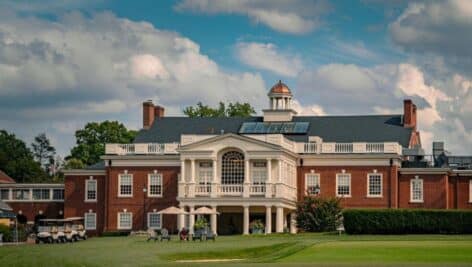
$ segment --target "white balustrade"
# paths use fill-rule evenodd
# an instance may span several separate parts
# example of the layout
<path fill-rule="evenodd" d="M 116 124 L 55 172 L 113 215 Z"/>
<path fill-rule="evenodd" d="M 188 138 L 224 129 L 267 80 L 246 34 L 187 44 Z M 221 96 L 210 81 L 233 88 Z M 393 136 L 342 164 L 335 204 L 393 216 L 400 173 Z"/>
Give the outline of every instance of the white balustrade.
<path fill-rule="evenodd" d="M 235 196 L 241 196 L 243 193 L 243 185 L 218 185 L 218 195 Z"/>
<path fill-rule="evenodd" d="M 177 149 L 179 148 L 179 143 L 169 143 L 165 144 L 157 143 L 138 143 L 134 144 L 105 144 L 105 154 L 110 155 L 132 155 L 137 154 L 141 155 L 150 154 L 174 154 L 178 153 Z"/>
<path fill-rule="evenodd" d="M 266 189 L 266 185 L 251 185 L 250 188 L 250 195 L 265 195 Z"/>
<path fill-rule="evenodd" d="M 402 148 L 400 144 L 392 142 L 378 143 L 367 143 L 363 142 L 345 143 L 332 143 L 334 142 L 318 143 L 311 142 L 307 143 L 296 143 L 296 153 L 315 154 L 354 154 L 375 153 L 392 154 L 396 154 L 400 155 L 402 152 Z"/>
<path fill-rule="evenodd" d="M 384 143 L 367 143 L 366 146 L 366 152 L 369 153 L 384 153 Z"/>
<path fill-rule="evenodd" d="M 195 195 L 209 195 L 211 191 L 211 185 L 209 184 L 205 184 L 207 185 L 195 185 Z"/>
<path fill-rule="evenodd" d="M 352 153 L 353 151 L 353 143 L 335 143 L 335 153 Z"/>

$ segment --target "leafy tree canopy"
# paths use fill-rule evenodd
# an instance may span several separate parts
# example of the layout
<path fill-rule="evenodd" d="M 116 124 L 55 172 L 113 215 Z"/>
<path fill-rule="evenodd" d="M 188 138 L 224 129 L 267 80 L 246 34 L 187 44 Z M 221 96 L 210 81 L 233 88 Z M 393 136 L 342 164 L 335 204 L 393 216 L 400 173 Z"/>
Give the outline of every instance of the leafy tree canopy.
<path fill-rule="evenodd" d="M 190 106 L 186 107 L 183 111 L 184 114 L 190 117 L 248 117 L 256 113 L 254 109 L 249 103 L 241 103 L 239 102 L 226 104 L 222 102 L 219 103 L 218 107 L 214 108 L 210 107 L 199 102 L 196 106 Z"/>
<path fill-rule="evenodd" d="M 4 171 L 8 175 L 18 182 L 39 182 L 47 180 L 47 174 L 41 169 L 41 165 L 35 161 L 32 151 L 29 149 L 23 141 L 19 139 L 13 134 L 11 134 L 4 130 L 0 130 L 0 169 Z"/>
<path fill-rule="evenodd" d="M 71 155 L 65 159 L 69 161 L 73 158 L 81 161 L 85 165 L 91 165 L 100 161 L 100 157 L 105 153 L 105 143 L 131 143 L 136 136 L 137 132 L 133 130 L 129 130 L 122 124 L 117 121 L 105 121 L 100 123 L 94 122 L 87 123 L 83 129 L 78 130 L 75 132 L 76 142 L 76 146 L 72 148 Z"/>
<path fill-rule="evenodd" d="M 42 133 L 35 137 L 32 145 L 34 158 L 38 161 L 41 166 L 46 172 L 50 172 L 53 167 L 54 169 L 56 149 L 50 144 L 50 142 L 45 133 Z"/>

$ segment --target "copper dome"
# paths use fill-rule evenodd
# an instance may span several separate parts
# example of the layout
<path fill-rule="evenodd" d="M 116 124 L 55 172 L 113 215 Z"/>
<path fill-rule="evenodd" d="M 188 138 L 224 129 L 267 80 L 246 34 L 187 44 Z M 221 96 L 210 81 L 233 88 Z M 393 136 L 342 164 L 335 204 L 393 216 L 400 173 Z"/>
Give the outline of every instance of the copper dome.
<path fill-rule="evenodd" d="M 292 95 L 291 91 L 287 85 L 281 82 L 281 80 L 279 80 L 279 82 L 274 85 L 270 90 L 269 95 L 275 94 L 280 95 L 287 95 L 292 96 Z"/>

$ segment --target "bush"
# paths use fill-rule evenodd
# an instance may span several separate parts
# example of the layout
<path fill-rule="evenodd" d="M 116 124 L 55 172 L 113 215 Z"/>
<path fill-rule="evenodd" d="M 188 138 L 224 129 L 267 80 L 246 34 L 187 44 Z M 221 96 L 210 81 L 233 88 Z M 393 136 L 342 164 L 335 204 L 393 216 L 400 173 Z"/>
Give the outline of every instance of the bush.
<path fill-rule="evenodd" d="M 324 198 L 317 196 L 305 196 L 304 199 L 297 204 L 297 215 L 296 219 L 298 228 L 308 232 L 335 231 L 339 224 L 340 224 L 341 212 L 340 200 L 336 198 Z"/>
<path fill-rule="evenodd" d="M 194 230 L 202 230 L 207 228 L 208 226 L 208 224 L 205 218 L 203 217 L 199 217 L 201 218 L 198 218 L 194 224 Z"/>
<path fill-rule="evenodd" d="M 3 234 L 3 242 L 12 242 L 14 238 L 13 236 L 13 232 L 10 227 L 2 224 L 0 224 L 0 234 Z"/>
<path fill-rule="evenodd" d="M 350 234 L 472 234 L 472 211 L 448 210 L 424 210 L 402 209 L 350 209 L 343 212 L 345 231 Z"/>

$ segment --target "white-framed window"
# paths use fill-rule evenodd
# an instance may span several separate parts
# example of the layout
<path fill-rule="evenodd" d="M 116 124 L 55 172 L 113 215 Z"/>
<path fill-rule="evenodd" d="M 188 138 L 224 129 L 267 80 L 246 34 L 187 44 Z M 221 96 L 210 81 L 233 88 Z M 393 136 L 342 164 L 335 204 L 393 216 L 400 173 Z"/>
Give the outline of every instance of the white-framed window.
<path fill-rule="evenodd" d="M 472 203 L 472 179 L 470 179 L 469 182 L 469 202 Z"/>
<path fill-rule="evenodd" d="M 263 185 L 266 183 L 267 179 L 267 164 L 266 162 L 258 161 L 254 161 L 252 165 L 252 183 L 255 185 Z"/>
<path fill-rule="evenodd" d="M 162 214 L 160 214 L 156 212 L 150 212 L 149 211 L 147 220 L 148 224 L 148 228 L 151 229 L 160 229 L 163 227 L 161 226 L 162 220 Z"/>
<path fill-rule="evenodd" d="M 96 213 L 90 212 L 84 214 L 84 226 L 86 230 L 96 230 Z"/>
<path fill-rule="evenodd" d="M 317 187 L 320 191 L 320 175 L 316 173 L 306 173 L 305 176 L 305 189 L 308 195 L 313 195 L 317 194 L 316 189 Z"/>
<path fill-rule="evenodd" d="M 211 183 L 213 176 L 213 166 L 212 162 L 206 161 L 202 162 L 199 162 L 199 168 L 198 172 L 199 172 L 197 179 L 197 183 L 200 185 L 208 185 Z"/>
<path fill-rule="evenodd" d="M 342 197 L 350 197 L 351 195 L 351 175 L 347 173 L 340 173 L 336 175 L 336 195 Z"/>
<path fill-rule="evenodd" d="M 410 201 L 412 202 L 416 202 L 420 203 L 423 202 L 423 179 L 419 179 L 417 175 L 415 178 L 410 180 Z"/>
<path fill-rule="evenodd" d="M 49 200 L 50 198 L 50 189 L 40 188 L 42 189 L 33 189 L 32 192 L 33 196 L 33 200 Z"/>
<path fill-rule="evenodd" d="M 64 200 L 64 189 L 53 189 L 53 200 Z"/>
<path fill-rule="evenodd" d="M 148 196 L 151 197 L 161 197 L 162 195 L 162 191 L 163 187 L 162 186 L 162 182 L 163 178 L 162 173 L 160 173 L 154 172 L 156 173 L 149 174 L 148 177 Z"/>
<path fill-rule="evenodd" d="M 221 184 L 225 185 L 238 184 L 243 184 L 244 180 L 245 172 L 245 159 L 243 154 L 237 151 L 230 151 L 222 154 L 221 165 Z"/>
<path fill-rule="evenodd" d="M 85 189 L 86 187 L 85 194 L 85 201 L 90 201 L 92 202 L 97 200 L 97 180 L 92 180 L 90 179 L 85 181 Z"/>
<path fill-rule="evenodd" d="M 12 192 L 12 200 L 30 200 L 31 198 L 30 194 L 30 190 L 28 189 L 13 189 Z"/>
<path fill-rule="evenodd" d="M 132 197 L 133 195 L 133 178 L 132 174 L 124 173 L 119 175 L 119 186 L 118 191 L 119 189 L 118 196 L 123 197 Z"/>
<path fill-rule="evenodd" d="M 132 213 L 130 212 L 119 212 L 118 215 L 118 229 L 120 229 L 127 230 L 132 229 Z"/>
<path fill-rule="evenodd" d="M 367 179 L 367 196 L 370 197 L 382 197 L 383 183 L 382 174 L 376 173 L 369 173 Z"/>
<path fill-rule="evenodd" d="M 0 189 L 0 200 L 9 200 L 10 198 L 10 189 Z"/>

